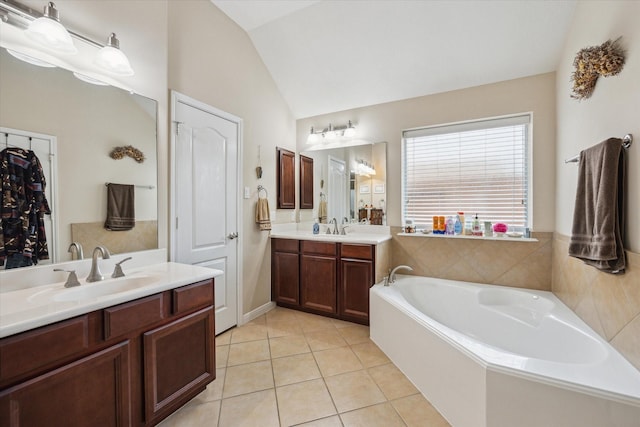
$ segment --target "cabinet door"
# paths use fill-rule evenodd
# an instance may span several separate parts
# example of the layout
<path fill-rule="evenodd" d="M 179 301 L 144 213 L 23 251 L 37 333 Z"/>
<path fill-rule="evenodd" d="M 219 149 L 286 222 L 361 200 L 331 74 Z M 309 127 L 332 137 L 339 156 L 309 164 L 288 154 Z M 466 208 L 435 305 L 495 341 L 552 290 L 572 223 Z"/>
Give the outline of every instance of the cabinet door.
<path fill-rule="evenodd" d="M 295 153 L 291 151 L 277 147 L 277 208 L 282 209 L 295 209 Z"/>
<path fill-rule="evenodd" d="M 314 205 L 314 198 L 313 183 L 314 179 L 313 172 L 314 162 L 313 158 L 300 155 L 300 205 L 300 209 L 313 209 Z"/>
<path fill-rule="evenodd" d="M 131 425 L 131 409 L 129 401 L 130 380 L 129 353 L 129 341 L 125 341 L 11 388 L 0 393 L 0 425 L 9 427 L 48 426 L 80 427 L 91 426 L 124 426 Z"/>
<path fill-rule="evenodd" d="M 162 418 L 193 397 L 209 383 L 215 379 L 214 316 L 213 306 L 204 309 L 148 332 L 143 335 L 145 416 L 147 422 L 157 417 Z"/>
<path fill-rule="evenodd" d="M 301 281 L 300 285 L 301 291 L 301 301 L 300 305 L 305 308 L 328 313 L 337 314 L 337 295 L 336 291 L 337 277 L 337 261 L 335 257 L 330 257 L 310 255 L 301 255 Z"/>
<path fill-rule="evenodd" d="M 288 305 L 298 306 L 300 302 L 299 297 L 299 257 L 297 253 L 274 252 L 272 254 L 272 299 L 277 303 Z"/>
<path fill-rule="evenodd" d="M 341 259 L 341 282 L 339 290 L 340 298 L 339 297 L 340 316 L 345 319 L 368 324 L 369 320 L 369 289 L 373 283 L 373 262 L 369 260 L 345 259 Z"/>

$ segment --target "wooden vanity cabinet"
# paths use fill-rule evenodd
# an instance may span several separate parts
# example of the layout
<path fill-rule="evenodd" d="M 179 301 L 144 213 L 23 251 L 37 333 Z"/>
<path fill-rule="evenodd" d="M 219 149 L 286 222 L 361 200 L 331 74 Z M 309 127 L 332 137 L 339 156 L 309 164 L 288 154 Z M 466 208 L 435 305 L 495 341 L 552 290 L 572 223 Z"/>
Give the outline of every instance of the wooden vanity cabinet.
<path fill-rule="evenodd" d="M 213 279 L 197 283 L 89 313 L 53 324 L 0 339 L 0 425 L 5 426 L 138 426 L 155 425 L 205 388 L 207 384 L 215 379 L 215 361 Z"/>
<path fill-rule="evenodd" d="M 342 319 L 368 324 L 369 318 L 369 289 L 374 283 L 375 247 L 370 245 L 343 244 L 341 244 L 340 265 L 340 292 L 338 300 L 339 314 Z"/>
<path fill-rule="evenodd" d="M 336 290 L 337 284 L 337 243 L 332 243 L 302 240 L 300 243 L 301 254 L 300 263 L 300 306 L 313 311 L 332 314 L 337 314 L 337 294 Z"/>
<path fill-rule="evenodd" d="M 292 308 L 296 308 L 300 306 L 299 267 L 299 241 L 291 239 L 271 239 L 272 250 L 271 269 L 272 299 L 278 304 Z"/>
<path fill-rule="evenodd" d="M 272 298 L 278 305 L 364 324 L 369 324 L 369 288 L 374 284 L 375 270 L 375 245 L 338 243 L 274 238 L 271 242 L 272 246 Z"/>

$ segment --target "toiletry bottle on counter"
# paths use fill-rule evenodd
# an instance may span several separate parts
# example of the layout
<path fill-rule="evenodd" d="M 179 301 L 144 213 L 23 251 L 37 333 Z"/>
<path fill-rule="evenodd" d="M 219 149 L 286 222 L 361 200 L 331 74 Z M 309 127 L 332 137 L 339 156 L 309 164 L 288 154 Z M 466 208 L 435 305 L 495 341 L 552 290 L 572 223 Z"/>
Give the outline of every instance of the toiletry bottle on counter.
<path fill-rule="evenodd" d="M 317 221 L 316 221 L 313 226 L 313 234 L 319 234 L 319 225 Z"/>

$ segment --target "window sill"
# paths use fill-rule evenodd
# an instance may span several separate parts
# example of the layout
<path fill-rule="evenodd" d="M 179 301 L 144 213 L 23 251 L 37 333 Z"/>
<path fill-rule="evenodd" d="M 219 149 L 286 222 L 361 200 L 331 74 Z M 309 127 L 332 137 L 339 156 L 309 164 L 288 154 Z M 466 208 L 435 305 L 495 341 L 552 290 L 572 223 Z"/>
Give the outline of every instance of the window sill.
<path fill-rule="evenodd" d="M 537 242 L 540 241 L 536 238 L 515 237 L 503 236 L 482 236 L 460 235 L 450 235 L 434 234 L 430 233 L 426 234 L 421 232 L 411 233 L 399 232 L 401 233 L 397 233 L 398 236 L 409 237 L 441 238 L 442 239 L 457 239 L 480 240 L 499 241 L 522 242 Z"/>

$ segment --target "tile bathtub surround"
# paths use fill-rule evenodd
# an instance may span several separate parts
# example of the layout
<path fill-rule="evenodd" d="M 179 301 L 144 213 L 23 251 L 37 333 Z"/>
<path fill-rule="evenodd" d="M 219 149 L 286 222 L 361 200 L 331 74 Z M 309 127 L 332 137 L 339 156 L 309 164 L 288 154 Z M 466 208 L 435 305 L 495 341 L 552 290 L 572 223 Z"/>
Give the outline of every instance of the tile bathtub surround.
<path fill-rule="evenodd" d="M 447 279 L 551 291 L 552 280 L 551 271 L 552 233 L 538 232 L 532 234 L 539 242 L 525 242 L 515 239 L 502 241 L 486 240 L 434 238 L 396 235 L 401 231 L 401 227 L 392 227 L 392 266 L 404 264 L 411 266 L 414 270 L 411 274 Z"/>
<path fill-rule="evenodd" d="M 553 292 L 559 298 L 589 325 L 595 331 L 608 341 L 635 366 L 640 370 L 640 254 L 627 251 L 627 268 L 625 274 L 614 275 L 601 272 L 568 255 L 569 237 L 557 233 L 553 240 Z"/>
<path fill-rule="evenodd" d="M 216 337 L 217 377 L 202 393 L 160 424 L 164 427 L 212 426 L 225 427 L 313 426 L 317 427 L 350 426 L 405 426 L 444 427 L 449 425 L 402 373 L 369 338 L 369 328 L 364 326 L 278 307 L 253 321 Z"/>

